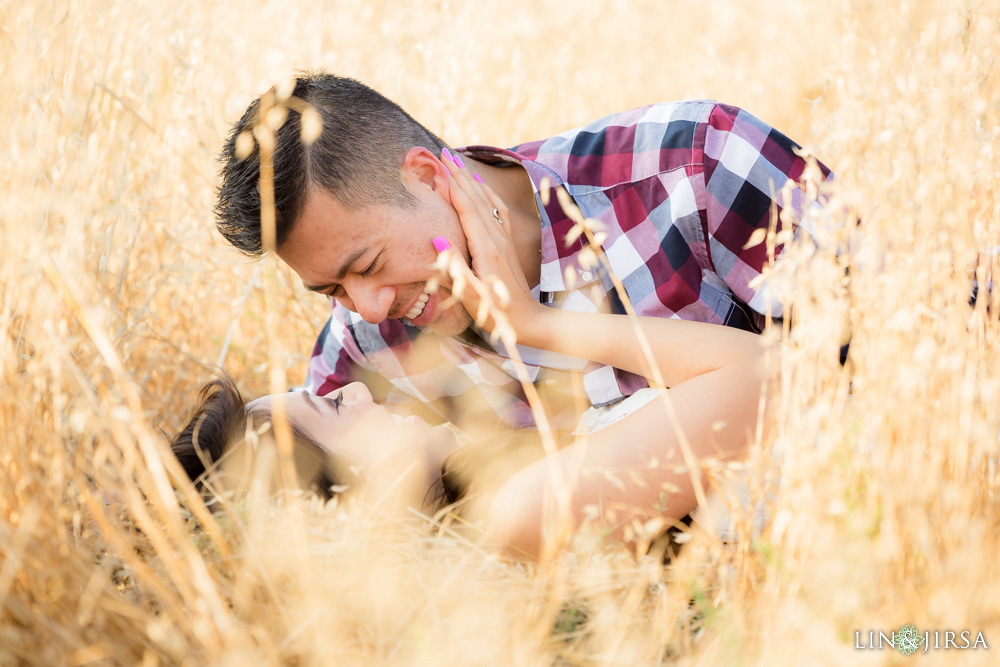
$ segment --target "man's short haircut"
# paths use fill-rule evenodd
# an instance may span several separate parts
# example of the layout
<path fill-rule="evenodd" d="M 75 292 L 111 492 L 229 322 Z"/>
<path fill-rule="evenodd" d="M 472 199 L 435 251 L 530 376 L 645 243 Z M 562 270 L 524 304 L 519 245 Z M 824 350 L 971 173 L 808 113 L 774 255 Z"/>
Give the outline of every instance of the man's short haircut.
<path fill-rule="evenodd" d="M 412 148 L 419 145 L 436 154 L 447 145 L 392 101 L 358 81 L 321 72 L 299 74 L 292 95 L 319 111 L 323 130 L 313 143 L 306 145 L 300 140 L 301 114 L 289 109 L 288 118 L 277 132 L 273 159 L 276 218 L 276 245 L 280 248 L 301 213 L 308 193 L 313 188 L 321 188 L 346 207 L 357 209 L 377 203 L 409 207 L 416 201 L 405 189 L 400 178 L 401 157 Z M 220 153 L 221 178 L 215 210 L 218 229 L 228 242 L 247 255 L 258 257 L 263 253 L 261 230 L 261 203 L 258 185 L 260 166 L 259 146 L 254 142 L 252 152 L 242 160 L 237 155 L 237 140 L 241 133 L 253 131 L 261 102 L 258 97 L 232 129 Z"/>

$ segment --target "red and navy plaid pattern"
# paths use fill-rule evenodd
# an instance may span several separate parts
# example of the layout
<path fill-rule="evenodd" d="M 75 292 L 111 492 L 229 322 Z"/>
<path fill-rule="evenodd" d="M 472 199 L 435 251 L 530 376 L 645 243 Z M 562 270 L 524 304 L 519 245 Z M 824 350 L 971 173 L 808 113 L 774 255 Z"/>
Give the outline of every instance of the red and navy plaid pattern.
<path fill-rule="evenodd" d="M 787 198 L 776 196 L 789 180 L 798 185 L 807 166 L 790 139 L 741 109 L 704 100 L 652 105 L 616 114 L 545 140 L 526 143 L 509 150 L 483 146 L 469 146 L 459 151 L 482 162 L 521 164 L 534 185 L 542 232 L 541 282 L 535 292 L 542 304 L 584 312 L 624 312 L 606 272 L 582 267 L 577 259 L 585 241 L 564 242 L 574 224 L 553 195 L 546 206 L 539 190 L 544 178 L 553 187 L 564 187 L 584 216 L 604 223 L 606 256 L 639 315 L 680 318 L 759 330 L 766 316 L 781 317 L 781 303 L 749 285 L 767 263 L 765 244 L 745 248 L 754 230 L 770 226 L 774 208 L 800 222 L 810 206 L 820 206 L 795 185 Z M 332 317 L 319 336 L 309 368 L 306 389 L 321 396 L 358 378 L 363 367 L 386 378 L 397 393 L 421 400 L 449 421 L 462 422 L 456 411 L 478 402 L 514 427 L 531 426 L 532 419 L 513 368 L 503 349 L 494 349 L 474 335 L 446 339 L 391 320 L 373 326 L 335 302 Z M 519 349 L 535 382 L 575 390 L 570 374 L 582 374 L 582 385 L 592 406 L 611 404 L 647 385 L 646 379 L 613 368 L 523 347 Z M 832 179 L 830 171 L 819 164 L 823 179 Z"/>

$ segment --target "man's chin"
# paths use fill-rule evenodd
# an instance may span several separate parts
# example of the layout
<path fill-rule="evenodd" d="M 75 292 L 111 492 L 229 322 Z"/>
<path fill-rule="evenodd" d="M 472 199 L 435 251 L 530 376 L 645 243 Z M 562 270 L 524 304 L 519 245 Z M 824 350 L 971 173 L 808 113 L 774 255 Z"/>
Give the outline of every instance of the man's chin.
<path fill-rule="evenodd" d="M 432 322 L 428 324 L 426 328 L 437 335 L 445 337 L 452 337 L 460 334 L 470 327 L 473 321 L 461 305 L 457 304 L 442 313 Z"/>

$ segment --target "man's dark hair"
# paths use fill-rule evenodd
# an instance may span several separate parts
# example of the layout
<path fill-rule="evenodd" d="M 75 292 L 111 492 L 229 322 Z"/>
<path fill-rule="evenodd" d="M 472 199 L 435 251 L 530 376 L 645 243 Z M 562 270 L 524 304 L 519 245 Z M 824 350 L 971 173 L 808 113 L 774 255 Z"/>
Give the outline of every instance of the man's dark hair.
<path fill-rule="evenodd" d="M 308 193 L 313 188 L 322 188 L 345 206 L 356 209 L 379 203 L 405 207 L 414 205 L 414 198 L 404 189 L 399 173 L 401 156 L 417 145 L 438 154 L 445 144 L 396 104 L 360 82 L 322 72 L 299 74 L 291 96 L 318 110 L 323 130 L 314 142 L 307 145 L 301 141 L 302 116 L 298 111 L 290 109 L 286 120 L 277 132 L 273 159 L 276 218 L 276 246 L 282 244 L 301 213 Z M 259 147 L 255 141 L 251 153 L 242 160 L 237 154 L 237 140 L 243 132 L 251 132 L 258 119 L 261 101 L 258 97 L 233 127 L 220 153 L 221 179 L 215 210 L 218 229 L 228 242 L 247 255 L 258 257 L 263 251 L 261 232 L 261 201 L 258 186 L 260 163 Z"/>

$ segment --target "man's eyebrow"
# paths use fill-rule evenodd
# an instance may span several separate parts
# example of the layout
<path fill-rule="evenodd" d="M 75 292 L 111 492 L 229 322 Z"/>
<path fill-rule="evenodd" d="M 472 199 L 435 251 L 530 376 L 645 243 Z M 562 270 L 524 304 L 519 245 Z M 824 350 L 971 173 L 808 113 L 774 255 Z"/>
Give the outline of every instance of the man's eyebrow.
<path fill-rule="evenodd" d="M 342 264 L 333 280 L 338 281 L 342 280 L 349 270 L 352 265 L 368 251 L 368 247 L 363 247 L 350 255 Z M 327 290 L 332 287 L 336 286 L 336 282 L 323 285 L 304 285 L 307 290 L 315 292 L 322 292 Z"/>

